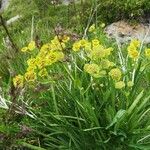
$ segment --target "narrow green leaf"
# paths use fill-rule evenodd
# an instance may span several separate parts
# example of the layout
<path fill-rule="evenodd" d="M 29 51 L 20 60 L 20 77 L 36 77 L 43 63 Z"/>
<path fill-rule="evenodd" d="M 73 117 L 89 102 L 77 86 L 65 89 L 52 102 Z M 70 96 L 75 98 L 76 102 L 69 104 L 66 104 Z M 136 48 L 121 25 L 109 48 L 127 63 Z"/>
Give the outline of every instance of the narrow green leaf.
<path fill-rule="evenodd" d="M 116 114 L 114 118 L 113 117 L 113 121 L 110 123 L 111 124 L 107 126 L 106 129 L 110 128 L 112 126 L 117 122 L 118 122 L 118 120 L 127 112 L 124 110 L 119 110 Z"/>
<path fill-rule="evenodd" d="M 132 104 L 127 111 L 128 115 L 130 115 L 139 102 L 141 99 L 144 93 L 144 91 L 141 91 L 141 92 L 136 98 Z"/>

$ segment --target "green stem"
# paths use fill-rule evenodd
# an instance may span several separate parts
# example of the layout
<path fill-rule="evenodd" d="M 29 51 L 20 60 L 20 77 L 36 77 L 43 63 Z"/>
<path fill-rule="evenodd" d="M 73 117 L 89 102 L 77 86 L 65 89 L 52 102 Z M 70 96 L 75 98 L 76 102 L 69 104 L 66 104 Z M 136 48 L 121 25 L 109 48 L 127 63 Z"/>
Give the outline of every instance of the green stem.
<path fill-rule="evenodd" d="M 46 150 L 46 149 L 36 146 L 29 144 L 25 142 L 19 142 L 19 145 L 21 145 L 32 150 Z"/>

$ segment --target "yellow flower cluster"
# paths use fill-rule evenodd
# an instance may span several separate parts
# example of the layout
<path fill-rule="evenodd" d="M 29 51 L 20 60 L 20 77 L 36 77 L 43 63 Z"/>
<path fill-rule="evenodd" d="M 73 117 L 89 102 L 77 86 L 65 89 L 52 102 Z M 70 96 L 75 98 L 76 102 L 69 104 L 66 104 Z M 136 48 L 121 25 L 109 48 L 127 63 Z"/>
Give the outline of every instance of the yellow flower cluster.
<path fill-rule="evenodd" d="M 105 23 L 101 23 L 100 26 L 102 28 L 104 28 L 106 26 Z"/>
<path fill-rule="evenodd" d="M 56 62 L 61 61 L 64 59 L 64 54 L 62 50 L 65 48 L 65 43 L 69 41 L 70 38 L 68 36 L 64 35 L 64 36 L 53 37 L 55 38 L 49 43 L 44 44 L 39 50 L 37 55 L 34 57 L 32 57 L 27 60 L 27 64 L 28 66 L 24 75 L 25 76 L 20 75 L 16 76 L 13 80 L 14 86 L 17 87 L 21 87 L 23 86 L 23 82 L 24 80 L 27 82 L 34 82 L 38 77 L 45 78 L 43 77 L 48 77 L 48 73 L 47 68 L 51 65 Z M 31 41 L 28 46 L 26 51 L 29 50 L 31 51 L 32 50 L 35 48 L 35 42 Z M 25 49 L 24 47 L 23 49 Z M 24 51 L 25 53 L 25 50 Z"/>
<path fill-rule="evenodd" d="M 90 26 L 88 31 L 90 32 L 94 32 L 96 29 L 95 24 L 94 24 Z"/>
<path fill-rule="evenodd" d="M 20 75 L 17 75 L 14 79 L 13 77 L 13 81 L 14 87 L 22 88 L 24 84 L 24 77 L 23 76 L 19 74 Z"/>
<path fill-rule="evenodd" d="M 115 84 L 115 88 L 117 89 L 121 89 L 125 87 L 125 83 L 122 81 L 117 82 Z"/>
<path fill-rule="evenodd" d="M 47 72 L 46 68 L 44 68 L 40 70 L 38 74 L 40 77 L 47 77 L 48 76 L 48 72 Z"/>
<path fill-rule="evenodd" d="M 96 64 L 85 64 L 84 69 L 85 71 L 95 78 L 98 78 L 106 76 L 107 74 L 106 70 L 104 70 L 101 68 L 103 67 Z M 121 89 L 125 87 L 125 82 L 123 81 L 121 81 L 122 75 L 122 73 L 120 69 L 118 68 L 113 68 L 113 70 L 112 68 L 108 74 L 115 82 L 115 88 L 117 89 Z M 128 81 L 127 84 L 128 87 L 132 87 L 133 86 L 133 82 L 132 81 Z"/>
<path fill-rule="evenodd" d="M 62 35 L 64 36 L 59 36 L 60 39 L 58 39 L 65 43 L 67 43 L 70 39 L 70 37 L 66 35 Z"/>
<path fill-rule="evenodd" d="M 73 45 L 72 49 L 76 52 L 82 50 L 80 49 L 84 49 L 87 53 L 88 52 L 90 58 L 94 60 L 104 58 L 109 56 L 113 50 L 113 48 L 109 47 L 111 48 L 104 48 L 103 46 L 98 39 L 93 39 L 91 42 L 85 39 L 81 39 L 83 40 L 76 41 Z"/>
<path fill-rule="evenodd" d="M 84 69 L 86 72 L 90 74 L 94 77 L 98 78 L 99 77 L 99 73 L 100 69 L 98 65 L 96 64 L 85 64 Z"/>
<path fill-rule="evenodd" d="M 79 51 L 81 47 L 81 46 L 80 42 L 75 42 L 73 45 L 73 49 L 72 47 L 73 51 Z"/>
<path fill-rule="evenodd" d="M 101 67 L 96 64 L 85 64 L 84 69 L 84 70 L 92 76 L 96 78 L 103 77 L 106 75 L 106 71 L 105 70 L 101 70 Z"/>
<path fill-rule="evenodd" d="M 88 47 L 91 48 L 90 46 L 92 45 L 88 45 L 91 43 L 87 41 L 89 40 L 84 39 L 80 39 L 82 40 L 76 41 L 73 45 L 72 50 L 76 52 L 79 51 L 80 51 L 80 49 Z"/>
<path fill-rule="evenodd" d="M 97 60 L 108 57 L 111 53 L 112 49 L 112 48 L 103 49 L 105 48 L 101 45 L 100 47 L 100 45 L 98 46 L 91 51 L 89 55 L 89 57 L 93 60 Z"/>
<path fill-rule="evenodd" d="M 92 33 L 96 33 L 96 26 L 97 25 L 93 24 L 89 27 L 88 31 Z M 99 27 L 102 28 L 106 27 L 105 26 L 105 23 L 100 23 Z"/>
<path fill-rule="evenodd" d="M 22 52 L 33 51 L 36 47 L 35 41 L 31 41 L 28 45 L 27 47 L 23 47 L 21 50 Z"/>
<path fill-rule="evenodd" d="M 105 70 L 109 69 L 109 68 L 114 66 L 114 63 L 109 61 L 108 59 L 102 59 L 99 64 L 91 63 L 93 64 L 85 64 L 84 68 L 85 72 L 89 73 L 90 75 L 96 78 L 103 77 L 107 74 L 107 71 Z"/>
<path fill-rule="evenodd" d="M 130 43 L 130 44 L 127 49 L 128 51 L 128 53 L 129 57 L 135 60 L 138 58 L 139 54 L 138 50 L 136 49 L 138 49 L 140 45 L 140 41 L 136 40 L 132 40 Z"/>
<path fill-rule="evenodd" d="M 146 57 L 150 58 L 150 48 L 146 48 L 148 49 L 145 49 L 145 55 Z"/>
<path fill-rule="evenodd" d="M 27 61 L 27 66 L 26 71 L 24 75 L 17 75 L 13 80 L 14 86 L 19 88 L 23 87 L 26 82 L 32 82 L 32 83 L 37 80 L 41 81 L 41 79 L 49 79 L 49 73 L 48 69 L 49 69 L 51 65 L 64 59 L 64 54 L 63 50 L 66 48 L 66 44 L 70 39 L 68 36 L 64 35 L 60 36 L 59 34 L 59 36 L 55 36 L 50 42 L 43 45 L 40 49 L 36 48 L 36 45 L 34 41 L 30 42 L 27 47 L 25 47 L 20 51 L 24 52 L 28 51 L 32 51 L 36 49 L 35 53 L 36 55 L 31 56 Z M 76 52 L 83 50 L 84 54 L 88 57 L 88 59 L 90 62 L 84 65 L 84 71 L 91 75 L 91 76 L 95 78 L 110 77 L 111 80 L 113 80 L 116 89 L 121 89 L 125 87 L 132 87 L 134 82 L 130 81 L 125 84 L 125 83 L 122 79 L 123 75 L 121 69 L 120 70 L 118 65 L 118 68 L 115 63 L 111 61 L 113 48 L 111 47 L 107 48 L 103 45 L 102 45 L 101 41 L 96 38 L 92 39 L 93 40 L 82 39 L 75 42 L 72 47 L 72 50 Z M 138 58 L 139 54 L 138 49 L 141 43 L 137 40 L 132 40 L 130 44 L 127 49 L 128 49 L 128 53 L 129 57 L 135 60 Z M 145 49 L 145 55 L 150 58 L 150 49 Z M 90 32 L 94 31 L 95 29 L 95 25 L 94 25 L 89 28 Z"/>
<path fill-rule="evenodd" d="M 111 71 L 109 73 L 109 74 L 113 80 L 118 81 L 121 79 L 122 75 L 122 74 L 121 70 L 117 68 L 115 68 L 111 69 Z"/>
<path fill-rule="evenodd" d="M 121 89 L 125 87 L 125 82 L 123 81 L 119 81 L 115 83 L 115 88 L 117 89 Z M 127 83 L 127 87 L 129 87 L 129 88 L 133 86 L 134 85 L 132 81 L 128 81 Z"/>
<path fill-rule="evenodd" d="M 131 81 L 128 81 L 127 84 L 128 87 L 131 87 L 135 84 Z"/>
<path fill-rule="evenodd" d="M 36 74 L 37 73 L 33 71 L 35 70 L 30 70 L 26 72 L 24 76 L 26 81 L 31 82 L 35 81 L 37 77 Z"/>
<path fill-rule="evenodd" d="M 109 73 L 109 74 L 111 77 L 115 82 L 115 88 L 117 89 L 121 89 L 125 87 L 125 85 L 124 81 L 120 81 L 122 77 L 122 73 L 120 69 L 116 68 L 113 68 Z M 133 85 L 133 83 L 134 82 L 131 81 L 127 82 L 127 86 L 130 87 L 134 86 Z"/>
<path fill-rule="evenodd" d="M 115 66 L 115 64 L 107 59 L 102 59 L 101 61 L 101 65 L 103 69 L 109 69 L 111 67 Z"/>
<path fill-rule="evenodd" d="M 91 41 L 90 41 L 83 39 L 78 41 L 73 44 L 73 51 L 80 51 L 80 49 L 86 50 L 85 51 L 86 53 L 89 58 L 90 58 L 91 62 L 89 64 L 85 64 L 84 68 L 85 72 L 89 73 L 92 76 L 96 78 L 104 77 L 107 73 L 107 70 L 111 68 L 116 65 L 113 62 L 109 61 L 109 55 L 110 57 L 112 50 L 113 52 L 113 48 L 104 48 L 104 47 L 99 40 L 95 38 Z"/>

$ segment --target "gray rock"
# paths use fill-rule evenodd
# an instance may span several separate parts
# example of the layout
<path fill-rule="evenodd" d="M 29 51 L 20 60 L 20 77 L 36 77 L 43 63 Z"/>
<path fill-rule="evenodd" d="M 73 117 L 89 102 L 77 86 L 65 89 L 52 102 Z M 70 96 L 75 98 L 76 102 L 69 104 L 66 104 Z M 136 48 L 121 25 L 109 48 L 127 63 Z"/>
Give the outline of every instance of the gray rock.
<path fill-rule="evenodd" d="M 22 17 L 21 15 L 17 15 L 13 17 L 6 21 L 6 25 L 10 25 L 15 22 Z"/>
<path fill-rule="evenodd" d="M 8 8 L 9 4 L 9 0 L 0 0 L 0 14 L 1 14 Z"/>
<path fill-rule="evenodd" d="M 61 0 L 62 2 L 63 3 L 61 4 L 68 5 L 73 2 L 77 3 L 79 0 Z"/>
<path fill-rule="evenodd" d="M 130 41 L 132 39 L 137 39 L 144 42 L 145 43 L 150 43 L 150 25 L 140 23 L 135 25 L 132 25 L 125 21 L 120 21 L 113 23 L 109 25 L 105 28 L 105 31 L 108 37 L 116 39 L 117 37 L 117 39 L 120 43 L 124 43 Z"/>

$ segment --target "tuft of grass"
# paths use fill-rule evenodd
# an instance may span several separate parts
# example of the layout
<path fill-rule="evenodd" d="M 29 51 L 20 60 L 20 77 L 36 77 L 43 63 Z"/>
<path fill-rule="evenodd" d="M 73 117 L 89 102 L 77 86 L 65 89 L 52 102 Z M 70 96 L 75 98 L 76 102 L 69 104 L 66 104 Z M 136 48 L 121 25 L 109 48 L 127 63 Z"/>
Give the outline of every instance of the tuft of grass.
<path fill-rule="evenodd" d="M 120 48 L 113 40 L 113 42 L 106 38 L 101 27 L 100 29 L 94 13 L 89 26 L 92 22 L 96 22 L 97 27 L 94 33 L 87 32 L 86 37 L 90 42 L 94 39 L 98 39 L 105 48 L 113 47 L 113 51 L 109 57 L 104 59 L 109 59 L 115 63 L 116 67 L 120 68 L 125 83 L 132 78 L 134 82 L 133 88 L 126 85 L 122 90 L 114 88 L 114 82 L 109 75 L 110 69 L 106 70 L 106 75 L 102 78 L 96 78 L 87 73 L 84 69 L 85 64 L 90 63 L 96 63 L 100 66 L 101 61 L 96 61 L 89 57 L 89 53 L 81 48 L 79 52 L 72 52 L 72 46 L 74 43 L 74 38 L 66 44 L 66 48 L 62 51 L 65 55 L 65 59 L 52 64 L 46 68 L 49 74 L 49 78 L 43 80 L 37 76 L 37 80 L 33 82 L 26 82 L 24 88 L 14 87 L 13 82 L 13 77 L 19 74 L 24 75 L 28 67 L 27 60 L 35 56 L 40 52 L 41 48 L 36 48 L 35 51 L 24 53 L 20 51 L 16 53 L 13 49 L 0 44 L 1 53 L 0 72 L 0 85 L 2 89 L 0 93 L 2 97 L 6 98 L 5 102 L 8 106 L 8 110 L 1 107 L 2 100 L 0 98 L 0 149 L 29 149 L 42 150 L 46 149 L 93 150 L 111 150 L 139 149 L 146 150 L 150 148 L 150 120 L 149 122 L 150 112 L 149 73 L 149 59 L 145 57 L 144 52 L 145 47 L 141 46 L 143 50 L 138 61 L 128 58 L 127 47 L 125 44 Z M 3 16 L 7 19 L 19 13 L 22 15 L 20 22 L 17 22 L 8 28 L 13 39 L 20 49 L 28 44 L 32 38 L 34 39 L 36 35 L 40 35 L 40 40 L 44 43 L 49 43 L 51 38 L 55 36 L 54 29 L 57 23 L 62 24 L 64 28 L 71 28 L 70 31 L 79 33 L 86 28 L 87 17 L 84 18 L 84 5 L 77 4 L 75 11 L 75 6 L 71 5 L 67 6 L 53 6 L 46 3 L 42 6 L 40 1 L 24 1 L 14 0 L 9 9 Z M 0 34 L 1 39 L 7 35 L 3 30 Z M 70 14 L 77 13 L 70 18 Z M 125 67 L 125 72 L 122 68 Z M 53 51 L 52 48 L 49 52 Z M 32 30 L 34 31 L 32 36 Z"/>

